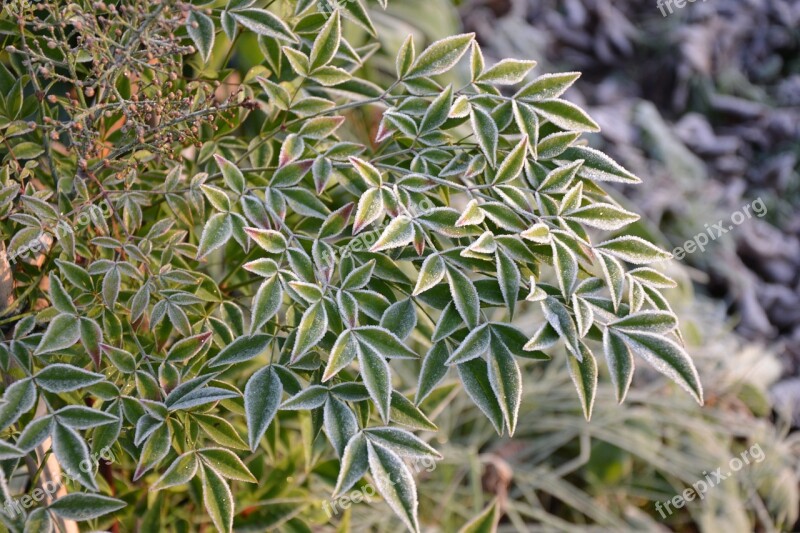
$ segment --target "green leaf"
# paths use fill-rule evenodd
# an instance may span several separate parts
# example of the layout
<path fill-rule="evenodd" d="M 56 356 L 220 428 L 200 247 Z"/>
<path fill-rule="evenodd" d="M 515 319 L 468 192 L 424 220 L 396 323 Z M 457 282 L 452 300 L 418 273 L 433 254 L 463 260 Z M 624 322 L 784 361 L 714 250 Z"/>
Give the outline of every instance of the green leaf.
<path fill-rule="evenodd" d="M 0 460 L 17 459 L 24 456 L 25 452 L 21 449 L 16 446 L 1 440 L 0 441 Z"/>
<path fill-rule="evenodd" d="M 344 230 L 347 227 L 354 205 L 353 203 L 349 203 L 330 214 L 322 225 L 319 232 L 319 239 L 326 239 L 340 235 Z"/>
<path fill-rule="evenodd" d="M 380 445 L 392 451 L 402 457 L 416 458 L 421 459 L 427 458 L 442 459 L 441 454 L 428 444 L 420 439 L 410 432 L 405 430 L 393 427 L 376 427 L 363 430 L 365 435 L 369 441 Z"/>
<path fill-rule="evenodd" d="M 549 172 L 538 188 L 541 192 L 563 192 L 567 190 L 583 164 L 583 160 L 577 160 L 556 168 Z"/>
<path fill-rule="evenodd" d="M 353 234 L 356 235 L 365 227 L 371 224 L 384 214 L 384 203 L 382 195 L 379 188 L 370 188 L 360 197 L 356 211 L 353 228 Z"/>
<path fill-rule="evenodd" d="M 76 406 L 70 405 L 62 408 L 55 412 L 57 422 L 76 429 L 87 429 L 118 421 L 118 418 L 110 414 L 98 410 L 83 406 Z"/>
<path fill-rule="evenodd" d="M 491 167 L 495 168 L 499 134 L 497 125 L 491 116 L 480 108 L 476 106 L 472 106 L 470 113 L 471 126 L 482 151 Z"/>
<path fill-rule="evenodd" d="M 579 359 L 583 356 L 580 349 L 578 332 L 571 315 L 565 306 L 552 297 L 547 297 L 541 304 L 545 317 L 561 339 L 565 340 L 566 346 L 573 356 Z M 532 349 L 532 346 L 526 346 L 526 349 Z"/>
<path fill-rule="evenodd" d="M 92 463 L 88 447 L 85 442 L 75 430 L 61 424 L 55 424 L 52 436 L 52 448 L 56 458 L 67 476 L 76 480 L 85 487 L 94 491 L 98 490 L 91 467 Z"/>
<path fill-rule="evenodd" d="M 270 103 L 274 104 L 277 108 L 284 111 L 288 109 L 292 100 L 285 88 L 277 84 L 266 78 L 260 76 L 256 78 L 259 83 L 267 94 L 269 98 Z"/>
<path fill-rule="evenodd" d="M 134 372 L 136 368 L 136 361 L 133 355 L 124 350 L 100 343 L 101 350 L 106 354 L 113 365 L 122 372 L 129 373 Z"/>
<path fill-rule="evenodd" d="M 297 330 L 297 334 L 292 352 L 292 361 L 295 361 L 318 343 L 326 333 L 328 326 L 328 319 L 325 307 L 321 301 L 312 305 L 304 312 Z"/>
<path fill-rule="evenodd" d="M 595 255 L 599 260 L 606 284 L 612 297 L 612 301 L 615 311 L 619 306 L 622 299 L 625 279 L 624 274 L 624 269 L 619 261 L 605 253 L 600 253 L 595 249 Z"/>
<path fill-rule="evenodd" d="M 560 338 L 558 331 L 549 323 L 544 323 L 524 346 L 524 350 L 529 351 L 544 350 L 548 349 L 557 343 Z"/>
<path fill-rule="evenodd" d="M 452 86 L 448 85 L 442 93 L 434 99 L 426 110 L 419 127 L 419 132 L 424 133 L 429 132 L 437 129 L 445 123 L 450 112 L 453 97 Z"/>
<path fill-rule="evenodd" d="M 54 306 L 57 309 L 62 313 L 71 314 L 77 314 L 77 310 L 70 296 L 64 288 L 60 280 L 54 272 L 50 272 L 48 277 L 50 286 L 49 293 Z"/>
<path fill-rule="evenodd" d="M 77 316 L 70 314 L 59 314 L 50 322 L 35 352 L 36 355 L 43 354 L 66 349 L 74 345 L 80 338 L 80 321 Z"/>
<path fill-rule="evenodd" d="M 658 334 L 641 332 L 627 331 L 621 334 L 622 338 L 632 351 L 643 358 L 658 371 L 672 380 L 690 393 L 699 404 L 703 405 L 703 390 L 696 370 L 691 358 L 685 350 L 675 342 Z"/>
<path fill-rule="evenodd" d="M 198 454 L 205 466 L 211 468 L 218 474 L 226 478 L 255 484 L 257 480 L 239 457 L 229 450 L 221 448 L 205 448 L 198 451 Z"/>
<path fill-rule="evenodd" d="M 561 293 L 565 298 L 569 298 L 571 294 L 578 275 L 578 262 L 577 257 L 573 251 L 565 244 L 561 240 L 554 237 L 551 241 L 551 247 L 553 255 L 554 268 Z"/>
<path fill-rule="evenodd" d="M 359 432 L 350 438 L 343 452 L 337 482 L 333 492 L 337 495 L 347 492 L 366 472 L 369 466 L 368 458 L 367 441 L 363 433 Z"/>
<path fill-rule="evenodd" d="M 380 326 L 389 331 L 401 341 L 406 339 L 414 330 L 417 324 L 417 317 L 416 310 L 413 303 L 409 297 L 392 305 L 386 310 L 381 318 Z"/>
<path fill-rule="evenodd" d="M 621 337 L 608 328 L 603 331 L 603 346 L 604 352 L 612 382 L 614 386 L 617 400 L 620 404 L 623 402 L 630 386 L 633 377 L 634 369 L 634 361 L 630 350 Z"/>
<path fill-rule="evenodd" d="M 447 373 L 448 368 L 446 362 L 450 357 L 450 351 L 444 341 L 438 341 L 433 344 L 428 352 L 422 360 L 422 368 L 419 374 L 419 383 L 417 386 L 417 392 L 413 402 L 418 405 L 431 393 L 442 380 Z"/>
<path fill-rule="evenodd" d="M 304 53 L 288 46 L 283 46 L 281 49 L 284 54 L 287 58 L 291 66 L 292 70 L 301 76 L 307 76 L 309 73 L 309 59 Z M 326 67 L 317 69 L 317 75 L 326 69 Z"/>
<path fill-rule="evenodd" d="M 169 361 L 179 361 L 184 362 L 196 356 L 201 350 L 207 346 L 212 336 L 210 332 L 206 332 L 179 340 L 172 345 L 167 353 L 166 359 Z"/>
<path fill-rule="evenodd" d="M 558 127 L 568 131 L 582 131 L 595 132 L 600 131 L 599 125 L 593 120 L 589 116 L 586 112 L 574 104 L 565 100 L 557 99 L 540 100 L 532 104 L 533 106 L 540 115 L 549 120 Z"/>
<path fill-rule="evenodd" d="M 47 415 L 43 417 L 36 418 L 27 424 L 17 439 L 15 445 L 26 453 L 28 453 L 42 443 L 52 432 L 54 423 L 52 415 Z"/>
<path fill-rule="evenodd" d="M 371 260 L 350 272 L 343 281 L 341 288 L 344 290 L 354 290 L 363 288 L 368 284 L 373 274 L 375 268 L 376 262 L 375 260 Z"/>
<path fill-rule="evenodd" d="M 425 431 L 437 431 L 437 426 L 418 408 L 408 398 L 396 391 L 392 391 L 390 415 L 390 419 L 395 423 L 409 427 L 413 429 Z"/>
<path fill-rule="evenodd" d="M 577 209 L 582 202 L 583 196 L 583 182 L 578 181 L 568 189 L 564 195 L 558 209 L 558 215 L 562 215 L 564 212 L 568 212 Z"/>
<path fill-rule="evenodd" d="M 91 372 L 75 366 L 66 364 L 57 363 L 50 364 L 35 375 L 34 380 L 39 387 L 49 392 L 58 393 L 69 392 L 95 384 L 106 379 L 103 375 Z"/>
<path fill-rule="evenodd" d="M 496 395 L 489 380 L 487 363 L 482 359 L 476 358 L 457 366 L 460 378 L 468 395 L 490 421 L 498 434 L 502 435 L 504 426 L 504 416 Z"/>
<path fill-rule="evenodd" d="M 345 456 L 347 444 L 358 431 L 358 423 L 356 417 L 346 403 L 334 397 L 327 396 L 323 412 L 323 428 L 331 444 L 336 451 L 337 455 L 342 459 L 342 466 L 344 469 L 345 463 Z"/>
<path fill-rule="evenodd" d="M 349 157 L 349 161 L 357 172 L 365 181 L 369 186 L 377 187 L 381 185 L 383 181 L 383 177 L 376 167 L 370 163 L 356 157 Z"/>
<path fill-rule="evenodd" d="M 278 169 L 274 174 L 270 183 L 271 187 L 282 188 L 291 187 L 298 184 L 308 172 L 311 168 L 314 161 L 309 159 L 292 162 Z M 315 132 L 311 131 L 310 134 L 315 136 Z"/>
<path fill-rule="evenodd" d="M 258 331 L 272 319 L 276 315 L 280 308 L 283 296 L 281 285 L 278 280 L 278 276 L 274 275 L 262 283 L 253 300 L 250 333 L 254 333 Z"/>
<path fill-rule="evenodd" d="M 164 459 L 171 449 L 172 432 L 167 424 L 161 423 L 147 439 L 143 446 L 136 469 L 133 476 L 134 481 L 140 479 L 145 473 L 159 464 Z"/>
<path fill-rule="evenodd" d="M 120 269 L 115 266 L 104 275 L 102 286 L 103 302 L 111 309 L 113 309 L 117 300 L 119 294 L 121 283 Z"/>
<path fill-rule="evenodd" d="M 370 345 L 362 343 L 358 353 L 360 369 L 363 379 L 371 398 L 375 405 L 384 423 L 388 423 L 389 417 L 392 387 L 391 384 L 391 374 L 389 366 L 381 354 L 377 353 Z"/>
<path fill-rule="evenodd" d="M 420 54 L 407 74 L 402 79 L 407 80 L 438 75 L 448 71 L 458 62 L 467 50 L 474 39 L 474 33 L 453 36 L 434 42 Z"/>
<path fill-rule="evenodd" d="M 482 224 L 485 218 L 485 214 L 483 210 L 480 209 L 480 205 L 475 199 L 471 199 L 456 222 L 455 226 L 458 227 Z"/>
<path fill-rule="evenodd" d="M 296 38 L 286 24 L 279 18 L 268 11 L 261 9 L 250 8 L 229 12 L 238 23 L 257 34 L 283 40 L 290 42 L 297 42 Z"/>
<path fill-rule="evenodd" d="M 661 249 L 639 237 L 629 235 L 615 238 L 596 245 L 594 247 L 632 264 L 645 264 L 672 258 L 671 254 Z"/>
<path fill-rule="evenodd" d="M 630 314 L 630 315 L 608 323 L 608 326 L 623 332 L 637 332 L 659 334 L 667 333 L 676 329 L 678 325 L 677 319 L 673 313 L 656 310 L 646 310 Z"/>
<path fill-rule="evenodd" d="M 44 153 L 44 149 L 41 144 L 30 142 L 21 142 L 13 147 L 11 151 L 16 159 L 26 160 L 27 159 L 35 159 Z"/>
<path fill-rule="evenodd" d="M 310 57 L 310 66 L 312 71 L 327 64 L 331 61 L 338 51 L 341 38 L 341 28 L 339 10 L 333 12 L 333 14 L 319 31 L 312 47 Z"/>
<path fill-rule="evenodd" d="M 469 99 L 465 95 L 461 95 L 454 101 L 448 115 L 448 118 L 463 118 L 468 116 L 470 112 L 470 107 Z"/>
<path fill-rule="evenodd" d="M 248 445 L 243 441 L 234 427 L 226 420 L 220 417 L 213 415 L 196 413 L 192 413 L 192 417 L 199 425 L 203 431 L 217 443 L 226 447 L 245 450 L 249 449 Z"/>
<path fill-rule="evenodd" d="M 278 410 L 283 392 L 283 385 L 277 374 L 271 366 L 267 366 L 258 371 L 248 380 L 244 393 L 245 414 L 247 422 L 249 443 L 251 451 L 255 451 L 260 441 Z"/>
<path fill-rule="evenodd" d="M 28 516 L 25 522 L 23 533 L 52 533 L 54 530 L 52 520 L 48 511 L 46 508 L 39 508 L 33 510 Z"/>
<path fill-rule="evenodd" d="M 519 296 L 519 290 L 521 281 L 521 277 L 518 266 L 509 255 L 504 251 L 498 247 L 496 254 L 497 278 L 504 301 L 509 312 L 510 318 L 513 318 L 516 302 Z"/>
<path fill-rule="evenodd" d="M 328 117 L 318 117 L 306 120 L 298 133 L 308 139 L 324 139 L 332 135 L 345 121 L 345 117 L 341 116 L 332 116 Z M 327 159 L 321 159 L 324 163 Z M 315 174 L 315 182 L 318 181 Z M 331 166 L 328 172 L 332 170 Z M 304 171 L 302 175 L 306 175 Z M 312 169 L 314 168 L 312 163 Z"/>
<path fill-rule="evenodd" d="M 34 386 L 34 382 L 30 379 L 23 379 L 9 385 L 6 389 L 0 404 L 0 432 L 15 423 L 21 416 L 33 408 L 36 400 L 36 391 Z"/>
<path fill-rule="evenodd" d="M 84 268 L 74 263 L 67 261 L 57 260 L 55 261 L 65 278 L 73 285 L 85 291 L 91 291 L 93 288 L 92 279 Z"/>
<path fill-rule="evenodd" d="M 121 509 L 127 505 L 124 501 L 106 496 L 96 494 L 78 493 L 72 493 L 61 497 L 48 506 L 48 509 L 60 517 L 66 520 L 79 521 L 84 521 L 94 519 Z"/>
<path fill-rule="evenodd" d="M 509 182 L 516 178 L 521 173 L 526 159 L 528 144 L 528 137 L 524 135 L 521 140 L 509 154 L 500 166 L 494 180 L 494 184 L 501 184 Z"/>
<path fill-rule="evenodd" d="M 493 533 L 497 530 L 497 526 L 500 516 L 496 498 L 490 504 L 490 505 L 479 514 L 469 521 L 464 527 L 459 530 L 459 533 Z"/>
<path fill-rule="evenodd" d="M 565 214 L 565 218 L 577 221 L 593 227 L 608 231 L 619 229 L 640 219 L 639 215 L 632 213 L 614 205 L 606 203 L 595 203 L 569 212 Z"/>
<path fill-rule="evenodd" d="M 410 70 L 415 57 L 415 52 L 413 35 L 409 34 L 400 48 L 396 58 L 396 71 L 398 79 L 404 78 Z"/>
<path fill-rule="evenodd" d="M 193 41 L 201 56 L 204 62 L 208 62 L 215 40 L 215 31 L 213 21 L 207 16 L 198 10 L 193 9 L 187 18 L 186 23 L 187 32 Z"/>
<path fill-rule="evenodd" d="M 446 362 L 447 365 L 460 364 L 483 356 L 489 349 L 491 335 L 488 323 L 485 323 L 472 330 L 467 336 L 458 346 Z"/>
<path fill-rule="evenodd" d="M 594 321 L 594 313 L 586 299 L 579 297 L 576 293 L 571 296 L 572 308 L 575 315 L 575 320 L 579 335 L 581 338 L 587 335 Z"/>
<path fill-rule="evenodd" d="M 199 464 L 197 457 L 196 452 L 193 450 L 183 454 L 173 461 L 164 473 L 150 488 L 151 491 L 158 491 L 167 488 L 184 485 L 193 479 L 196 474 Z"/>
<path fill-rule="evenodd" d="M 462 272 L 458 268 L 447 265 L 447 277 L 452 297 L 456 308 L 463 319 L 469 327 L 474 329 L 477 326 L 480 313 L 480 303 L 477 291 L 471 280 Z"/>
<path fill-rule="evenodd" d="M 240 337 L 226 347 L 213 359 L 209 363 L 209 367 L 213 368 L 225 365 L 235 364 L 250 360 L 264 354 L 268 351 L 272 337 L 268 335 L 258 334 L 260 335 L 244 336 Z"/>
<path fill-rule="evenodd" d="M 656 289 L 674 288 L 678 286 L 675 281 L 664 274 L 648 267 L 640 267 L 627 272 L 627 275 L 646 286 Z"/>
<path fill-rule="evenodd" d="M 479 45 L 476 41 L 473 41 L 471 51 L 470 64 L 471 78 L 474 82 L 483 71 L 485 66 L 485 59 Z"/>
<path fill-rule="evenodd" d="M 418 504 L 416 488 L 411 472 L 399 456 L 392 451 L 378 444 L 368 441 L 367 446 L 370 471 L 379 492 L 393 510 L 410 530 L 416 533 L 419 529 L 417 514 Z"/>
<path fill-rule="evenodd" d="M 227 399 L 235 398 L 239 396 L 237 392 L 219 387 L 203 387 L 178 395 L 173 391 L 167 398 L 165 403 L 169 411 L 186 410 L 199 406 Z"/>
<path fill-rule="evenodd" d="M 222 173 L 224 181 L 228 188 L 241 195 L 245 191 L 246 183 L 244 176 L 240 169 L 234 164 L 234 163 L 215 153 L 214 158 Z"/>
<path fill-rule="evenodd" d="M 443 280 L 446 273 L 446 266 L 444 261 L 439 254 L 432 254 L 426 258 L 421 267 L 413 293 L 413 297 L 436 286 Z"/>
<path fill-rule="evenodd" d="M 569 372 L 581 400 L 581 404 L 585 418 L 589 420 L 591 417 L 597 386 L 597 368 L 596 361 L 593 355 L 583 343 L 580 343 L 581 359 L 570 357 L 567 358 L 567 364 Z"/>
<path fill-rule="evenodd" d="M 603 181 L 627 183 L 633 184 L 642 183 L 640 179 L 623 168 L 611 158 L 605 154 L 592 148 L 584 146 L 572 146 L 563 151 L 560 155 L 554 156 L 559 164 L 564 164 L 583 159 L 584 163 L 580 172 L 581 176 L 594 181 Z M 540 158 L 543 151 L 540 149 Z"/>
<path fill-rule="evenodd" d="M 395 334 L 384 328 L 373 326 L 363 326 L 353 330 L 359 340 L 362 344 L 366 343 L 382 357 L 388 358 L 415 359 L 418 357 L 416 353 L 405 345 Z"/>
<path fill-rule="evenodd" d="M 550 228 L 545 223 L 536 223 L 521 233 L 520 236 L 524 239 L 529 240 L 538 244 L 547 244 L 551 242 Z"/>
<path fill-rule="evenodd" d="M 285 237 L 279 231 L 246 227 L 244 229 L 248 236 L 256 242 L 256 244 L 267 252 L 277 254 L 284 252 L 287 248 L 287 242 Z"/>
<path fill-rule="evenodd" d="M 204 465 L 201 467 L 202 476 L 203 498 L 205 509 L 210 516 L 214 525 L 220 532 L 227 533 L 232 531 L 234 510 L 233 496 L 227 483 L 216 471 Z"/>
<path fill-rule="evenodd" d="M 231 214 L 225 213 L 218 213 L 209 218 L 205 225 L 198 246 L 197 259 L 203 259 L 213 251 L 227 243 L 233 234 L 233 227 Z"/>
<path fill-rule="evenodd" d="M 328 396 L 328 388 L 318 385 L 313 385 L 308 388 L 303 390 L 286 400 L 280 407 L 281 410 L 310 410 L 320 407 L 325 403 Z"/>
<path fill-rule="evenodd" d="M 406 246 L 412 242 L 414 237 L 414 227 L 407 216 L 401 215 L 391 221 L 377 241 L 370 249 L 371 252 L 377 252 Z"/>
<path fill-rule="evenodd" d="M 580 76 L 581 72 L 568 72 L 564 73 L 543 74 L 520 89 L 514 96 L 515 99 L 536 101 L 540 100 L 557 98 L 563 94 Z"/>
<path fill-rule="evenodd" d="M 491 334 L 490 351 L 488 366 L 488 377 L 503 414 L 505 424 L 509 431 L 509 436 L 513 436 L 516 427 L 522 395 L 522 377 L 520 369 L 512 354 L 497 335 Z"/>
<path fill-rule="evenodd" d="M 331 351 L 327 365 L 323 375 L 323 381 L 328 381 L 340 371 L 351 363 L 359 353 L 359 344 L 357 339 L 351 330 L 345 330 L 338 338 Z"/>
<path fill-rule="evenodd" d="M 487 83 L 495 85 L 513 85 L 521 82 L 530 71 L 536 66 L 537 62 L 528 60 L 503 59 L 485 71 L 477 77 L 476 81 L 480 83 Z"/>
<path fill-rule="evenodd" d="M 329 66 L 324 66 L 317 69 L 310 77 L 319 84 L 326 87 L 337 86 L 341 86 L 352 79 L 351 74 L 346 70 L 339 67 Z M 363 87 L 367 82 L 356 77 L 350 87 Z M 371 90 L 375 86 L 367 85 Z M 338 87 L 342 90 L 346 90 L 346 88 Z M 302 69 L 302 66 L 297 67 Z"/>

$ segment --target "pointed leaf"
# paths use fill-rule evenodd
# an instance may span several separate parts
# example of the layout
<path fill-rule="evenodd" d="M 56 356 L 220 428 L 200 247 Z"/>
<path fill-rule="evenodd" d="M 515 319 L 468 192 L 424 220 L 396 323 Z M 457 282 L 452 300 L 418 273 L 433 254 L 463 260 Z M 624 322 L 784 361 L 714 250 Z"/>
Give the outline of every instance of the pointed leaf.
<path fill-rule="evenodd" d="M 416 60 L 406 76 L 403 79 L 409 80 L 424 77 L 428 77 L 441 74 L 451 69 L 466 52 L 475 37 L 472 33 L 453 36 L 434 42 L 423 51 Z"/>
<path fill-rule="evenodd" d="M 255 451 L 260 441 L 278 410 L 281 400 L 283 389 L 282 383 L 272 366 L 267 366 L 258 371 L 249 379 L 245 388 L 244 402 L 248 431 L 248 439 L 251 451 Z"/>

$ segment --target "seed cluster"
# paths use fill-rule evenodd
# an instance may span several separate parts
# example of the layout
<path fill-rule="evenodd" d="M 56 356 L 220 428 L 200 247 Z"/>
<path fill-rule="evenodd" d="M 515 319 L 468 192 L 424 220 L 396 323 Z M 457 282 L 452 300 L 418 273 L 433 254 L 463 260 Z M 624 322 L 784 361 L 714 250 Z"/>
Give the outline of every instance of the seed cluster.
<path fill-rule="evenodd" d="M 116 166 L 119 172 L 127 171 L 127 162 L 115 158 L 144 148 L 158 157 L 174 158 L 181 147 L 200 144 L 201 133 L 214 133 L 222 122 L 231 122 L 238 112 L 237 107 L 253 107 L 239 89 L 228 91 L 220 98 L 219 82 L 178 76 L 191 62 L 196 51 L 180 33 L 192 8 L 188 3 L 167 1 L 158 3 L 132 1 L 110 4 L 101 1 L 90 3 L 65 3 L 52 0 L 28 5 L 19 2 L 7 8 L 15 10 L 17 23 L 27 31 L 21 47 L 7 46 L 7 52 L 19 57 L 31 76 L 37 80 L 37 95 L 42 105 L 42 121 L 47 142 L 77 158 L 78 165 L 84 168 L 93 166 L 92 161 L 102 161 L 104 166 Z"/>

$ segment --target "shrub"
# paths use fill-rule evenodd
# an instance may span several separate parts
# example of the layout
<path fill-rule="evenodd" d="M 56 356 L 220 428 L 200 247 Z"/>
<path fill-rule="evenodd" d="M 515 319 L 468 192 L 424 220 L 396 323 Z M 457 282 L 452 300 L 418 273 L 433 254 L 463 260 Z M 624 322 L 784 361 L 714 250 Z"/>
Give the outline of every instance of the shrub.
<path fill-rule="evenodd" d="M 427 414 L 450 367 L 498 433 L 515 433 L 522 395 L 520 360 L 546 360 L 553 344 L 563 342 L 569 354 L 565 360 L 587 419 L 592 411 L 598 374 L 595 352 L 604 351 L 618 402 L 623 400 L 631 382 L 634 352 L 703 401 L 697 373 L 679 341 L 676 317 L 659 291 L 675 283 L 647 265 L 670 255 L 622 229 L 639 217 L 619 206 L 602 187 L 605 182 L 636 183 L 640 180 L 603 154 L 578 141 L 582 132 L 599 129 L 584 111 L 560 97 L 580 76 L 574 72 L 528 77 L 536 62 L 508 59 L 487 67 L 472 34 L 443 38 L 418 53 L 410 36 L 396 55 L 396 82 L 383 88 L 358 75 L 379 47 L 369 13 L 360 2 L 232 0 L 224 9 L 179 2 L 13 2 L 5 4 L 0 22 L 5 48 L 0 75 L 2 118 L 0 215 L 7 242 L 2 284 L 8 297 L 2 323 L 11 329 L 0 351 L 5 390 L 0 408 L 0 489 L 24 463 L 31 478 L 51 452 L 67 476 L 68 494 L 31 512 L 0 512 L 9 530 L 45 529 L 52 520 L 89 520 L 95 529 L 115 523 L 185 529 L 202 522 L 190 509 L 202 508 L 218 530 L 231 531 L 236 512 L 230 484 L 237 484 L 237 524 L 261 529 L 297 519 L 292 505 L 313 482 L 328 481 L 340 495 L 369 473 L 379 492 L 409 529 L 418 530 L 416 487 L 405 458 L 439 458 L 438 452 L 411 430 L 436 431 Z M 525 332 L 511 324 L 513 317 L 539 307 L 544 316 L 537 331 Z M 467 55 L 470 81 L 457 89 L 452 70 Z M 114 464 L 95 460 L 108 451 Z M 411 398 L 409 376 L 418 382 Z"/>

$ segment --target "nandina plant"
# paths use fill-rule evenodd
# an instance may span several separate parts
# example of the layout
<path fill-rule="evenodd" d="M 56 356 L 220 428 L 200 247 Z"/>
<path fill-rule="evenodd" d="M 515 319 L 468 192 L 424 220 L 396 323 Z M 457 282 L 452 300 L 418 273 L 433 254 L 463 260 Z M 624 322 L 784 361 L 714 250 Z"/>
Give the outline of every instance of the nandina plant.
<path fill-rule="evenodd" d="M 556 358 L 568 366 L 584 415 L 591 416 L 601 352 L 620 402 L 631 384 L 635 354 L 703 401 L 698 376 L 680 341 L 676 318 L 660 291 L 675 283 L 648 264 L 670 258 L 662 249 L 623 230 L 639 217 L 621 207 L 603 188 L 606 182 L 639 183 L 639 179 L 579 138 L 599 127 L 583 110 L 561 97 L 580 76 L 574 72 L 532 76 L 535 61 L 509 59 L 487 66 L 472 33 L 445 38 L 418 51 L 410 36 L 396 55 L 394 82 L 381 87 L 365 78 L 371 56 L 383 54 L 368 10 L 360 0 L 187 2 L 10 1 L 2 7 L 0 73 L 0 219 L 5 240 L 0 279 L 5 339 L 0 346 L 0 491 L 7 502 L 0 519 L 9 531 L 46 531 L 64 522 L 81 521 L 90 529 L 190 530 L 210 521 L 217 529 L 315 526 L 327 520 L 313 504 L 320 481 L 330 496 L 346 493 L 366 476 L 408 529 L 419 531 L 415 482 L 405 460 L 439 458 L 439 452 L 414 432 L 438 431 L 429 414 L 446 400 L 454 377 L 499 433 L 513 435 L 521 408 L 522 366 Z M 57 495 L 42 489 L 40 473 L 53 470 L 51 453 L 61 482 Z M 529 331 L 514 325 L 523 314 L 539 327 Z M 242 67 L 246 55 L 258 57 L 251 67 Z"/>

